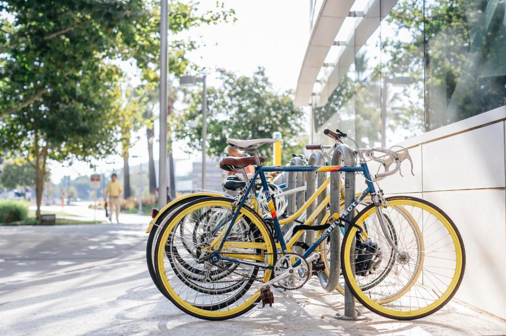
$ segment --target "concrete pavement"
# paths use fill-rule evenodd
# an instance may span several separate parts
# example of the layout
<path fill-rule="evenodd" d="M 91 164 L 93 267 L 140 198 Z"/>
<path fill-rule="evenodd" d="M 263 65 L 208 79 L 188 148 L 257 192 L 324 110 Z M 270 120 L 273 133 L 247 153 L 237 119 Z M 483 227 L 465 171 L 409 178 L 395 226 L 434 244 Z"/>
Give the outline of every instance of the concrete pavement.
<path fill-rule="evenodd" d="M 0 335 L 186 335 L 377 335 L 506 335 L 506 322 L 455 303 L 449 305 L 435 315 L 421 320 L 402 322 L 388 320 L 368 312 L 364 312 L 365 319 L 358 322 L 345 322 L 334 318 L 335 312 L 342 312 L 343 298 L 338 294 L 327 294 L 318 289 L 318 282 L 314 279 L 302 291 L 286 292 L 275 291 L 276 301 L 273 308 L 267 308 L 262 311 L 255 309 L 237 319 L 221 322 L 211 322 L 199 320 L 182 313 L 163 297 L 152 283 L 145 265 L 145 224 L 112 224 L 36 227 L 0 227 Z"/>
<path fill-rule="evenodd" d="M 72 205 L 66 205 L 62 208 L 60 205 L 42 206 L 41 211 L 53 212 L 54 213 L 66 213 L 70 215 L 69 217 L 58 215 L 57 218 L 66 218 L 74 220 L 90 221 L 94 220 L 108 222 L 108 218 L 105 215 L 105 210 L 101 209 L 94 210 L 88 207 L 93 202 L 73 202 Z M 120 213 L 120 223 L 124 224 L 128 224 L 149 223 L 151 218 L 148 216 L 133 214 L 126 214 Z M 36 206 L 30 206 L 30 210 L 35 210 Z M 116 222 L 115 214 L 113 220 Z"/>

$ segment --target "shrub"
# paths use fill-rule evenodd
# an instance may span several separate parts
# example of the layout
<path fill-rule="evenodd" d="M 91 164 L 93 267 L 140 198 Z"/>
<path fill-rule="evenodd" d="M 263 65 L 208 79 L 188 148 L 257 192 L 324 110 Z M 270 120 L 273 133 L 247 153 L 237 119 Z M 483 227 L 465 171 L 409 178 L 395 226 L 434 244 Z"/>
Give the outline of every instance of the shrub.
<path fill-rule="evenodd" d="M 8 201 L 0 201 L 0 223 L 7 223 L 25 220 L 28 215 L 28 202 L 22 201 L 6 200 Z"/>
<path fill-rule="evenodd" d="M 122 210 L 129 210 L 136 207 L 138 204 L 135 197 L 130 197 L 126 199 L 121 199 L 120 208 Z"/>
<path fill-rule="evenodd" d="M 158 203 L 157 197 L 154 195 L 150 194 L 150 195 L 142 197 L 142 202 L 143 206 L 150 206 L 154 205 Z"/>
<path fill-rule="evenodd" d="M 126 199 L 121 199 L 121 203 L 120 206 L 121 210 L 125 210 L 136 209 L 138 208 L 138 198 L 133 196 Z M 157 204 L 157 199 L 154 195 L 151 195 L 147 196 L 143 196 L 142 199 L 142 205 L 145 206 L 152 206 L 156 204 Z"/>

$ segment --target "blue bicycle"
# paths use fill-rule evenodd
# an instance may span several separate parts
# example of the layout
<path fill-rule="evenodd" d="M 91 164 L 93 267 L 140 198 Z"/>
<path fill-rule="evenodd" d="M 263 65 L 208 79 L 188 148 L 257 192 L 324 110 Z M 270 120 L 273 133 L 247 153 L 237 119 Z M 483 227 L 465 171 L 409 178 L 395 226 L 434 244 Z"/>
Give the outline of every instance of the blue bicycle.
<path fill-rule="evenodd" d="M 399 171 L 402 162 L 410 157 L 405 148 L 398 152 L 385 148 L 357 149 L 359 165 L 355 167 L 339 166 L 262 166 L 263 159 L 258 155 L 257 148 L 265 144 L 274 143 L 273 139 L 245 140 L 228 139 L 228 144 L 253 155 L 245 158 L 224 158 L 219 166 L 226 170 L 240 170 L 255 164 L 255 175 L 250 179 L 245 175 L 247 186 L 236 198 L 209 197 L 189 202 L 156 225 L 160 226 L 154 250 L 154 262 L 159 288 L 165 296 L 184 312 L 203 319 L 220 320 L 232 318 L 248 311 L 261 301 L 270 303 L 272 298 L 271 285 L 294 291 L 308 282 L 314 273 L 323 271 L 321 267 L 322 251 L 317 248 L 330 239 L 332 248 L 340 255 L 343 276 L 354 296 L 367 308 L 383 316 L 395 319 L 417 319 L 433 313 L 450 301 L 462 281 L 465 265 L 465 254 L 463 242 L 454 223 L 443 211 L 425 200 L 408 196 L 385 197 L 378 185 L 379 181 Z M 366 187 L 360 196 L 340 214 L 332 214 L 323 225 L 298 225 L 291 232 L 291 237 L 283 234 L 273 198 L 264 173 L 287 171 L 308 172 L 351 172 L 363 175 Z M 301 254 L 294 253 L 291 248 L 303 232 L 309 230 L 319 231 L 319 238 Z M 249 206 L 257 192 L 256 188 L 263 188 L 271 214 L 260 217 L 258 211 Z M 349 213 L 353 213 L 362 200 L 370 194 L 372 203 L 363 209 L 350 222 L 344 219 Z M 369 168 L 370 161 L 376 161 L 384 172 L 371 175 Z M 345 133 L 326 130 L 325 134 L 337 141 Z M 345 234 L 341 244 L 339 228 L 345 228 Z"/>

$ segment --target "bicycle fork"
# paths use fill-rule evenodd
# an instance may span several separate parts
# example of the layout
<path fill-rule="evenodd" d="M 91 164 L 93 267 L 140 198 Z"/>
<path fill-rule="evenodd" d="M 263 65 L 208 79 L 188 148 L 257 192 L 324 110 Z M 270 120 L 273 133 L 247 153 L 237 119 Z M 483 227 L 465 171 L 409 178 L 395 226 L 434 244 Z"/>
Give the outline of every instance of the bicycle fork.
<path fill-rule="evenodd" d="M 388 243 L 395 251 L 395 252 L 401 256 L 403 256 L 407 253 L 405 252 L 400 251 L 394 242 L 386 225 L 381 207 L 381 205 L 376 205 L 376 206 L 378 213 L 378 218 L 380 225 L 381 228 L 385 237 Z"/>

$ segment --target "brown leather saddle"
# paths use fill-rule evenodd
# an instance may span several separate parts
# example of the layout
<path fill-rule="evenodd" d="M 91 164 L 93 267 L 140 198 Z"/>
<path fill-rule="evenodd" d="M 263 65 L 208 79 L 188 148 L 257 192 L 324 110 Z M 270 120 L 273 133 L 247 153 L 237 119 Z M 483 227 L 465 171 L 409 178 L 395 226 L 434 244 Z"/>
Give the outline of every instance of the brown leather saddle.
<path fill-rule="evenodd" d="M 247 166 L 255 164 L 256 162 L 254 157 L 224 157 L 220 162 L 220 168 L 227 171 L 235 171 L 235 170 L 247 167 Z M 259 157 L 261 163 L 265 162 L 265 159 L 263 157 Z"/>

